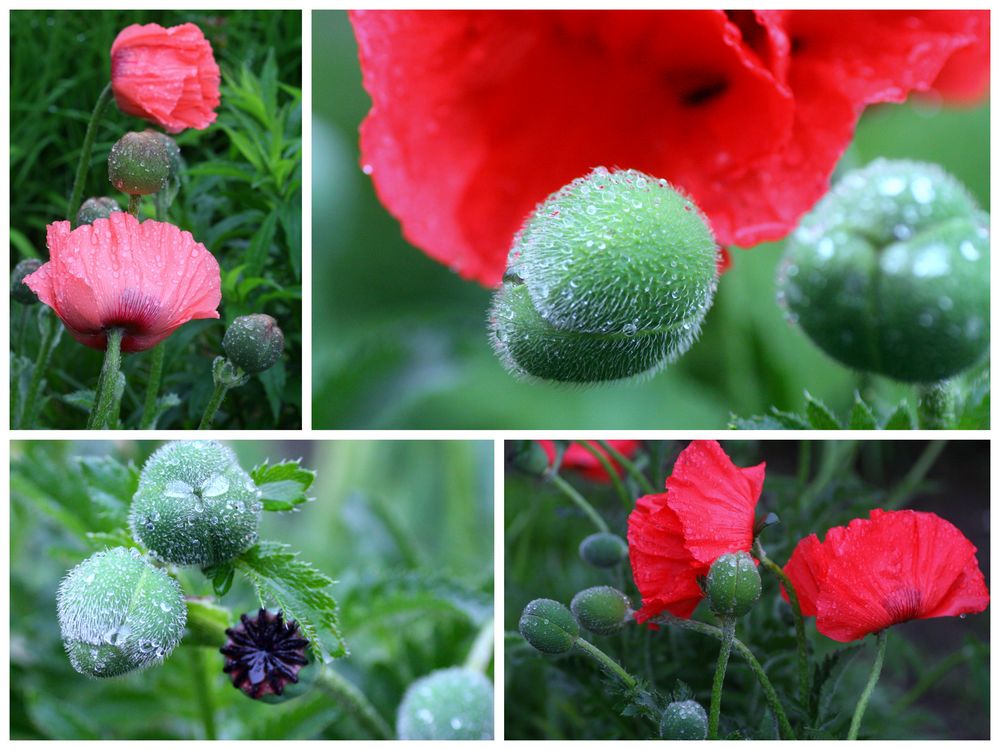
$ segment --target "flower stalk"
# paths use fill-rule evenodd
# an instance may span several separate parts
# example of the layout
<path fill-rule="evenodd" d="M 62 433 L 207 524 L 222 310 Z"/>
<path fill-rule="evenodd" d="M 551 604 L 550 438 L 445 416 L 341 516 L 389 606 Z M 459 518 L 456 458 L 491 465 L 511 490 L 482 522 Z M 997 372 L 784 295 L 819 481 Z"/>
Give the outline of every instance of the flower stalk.
<path fill-rule="evenodd" d="M 718 727 L 721 709 L 721 697 L 726 671 L 735 636 L 736 617 L 726 616 L 722 619 L 722 634 L 721 645 L 714 677 L 712 689 L 708 729 L 708 739 L 718 739 Z"/>
<path fill-rule="evenodd" d="M 881 630 L 876 637 L 876 655 L 865 687 L 859 699 L 854 712 L 847 738 L 849 740 L 857 740 L 862 719 L 881 672 L 885 656 L 888 630 Z"/>
<path fill-rule="evenodd" d="M 165 341 L 155 346 L 151 352 L 150 369 L 143 409 L 140 424 L 140 429 L 152 429 L 156 420 L 156 407 L 165 356 Z"/>
<path fill-rule="evenodd" d="M 114 416 L 116 400 L 115 394 L 118 384 L 121 361 L 121 346 L 124 330 L 119 327 L 113 327 L 107 330 L 107 342 L 104 362 L 95 392 L 95 399 L 93 408 L 88 422 L 87 429 L 107 429 L 113 427 L 112 420 Z"/>
<path fill-rule="evenodd" d="M 81 151 L 67 212 L 67 220 L 73 221 L 81 204 L 84 187 L 89 169 L 92 150 L 96 135 L 97 126 L 113 96 L 112 87 L 110 81 L 100 94 L 88 124 Z"/>

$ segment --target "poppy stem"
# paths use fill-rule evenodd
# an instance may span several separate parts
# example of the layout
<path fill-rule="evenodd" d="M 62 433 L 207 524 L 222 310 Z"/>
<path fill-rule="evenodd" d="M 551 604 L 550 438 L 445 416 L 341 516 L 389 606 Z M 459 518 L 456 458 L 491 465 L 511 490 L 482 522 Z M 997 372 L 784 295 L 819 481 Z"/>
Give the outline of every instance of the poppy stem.
<path fill-rule="evenodd" d="M 22 429 L 31 429 L 34 425 L 34 421 L 37 415 L 37 400 L 52 353 L 61 336 L 61 323 L 48 308 L 42 308 L 39 314 L 40 329 L 42 334 L 28 390 L 18 417 L 15 427 Z"/>
<path fill-rule="evenodd" d="M 188 648 L 188 656 L 201 720 L 206 739 L 214 741 L 217 737 L 215 718 L 215 702 L 213 698 L 212 687 L 206 675 L 204 659 L 200 647 Z"/>
<path fill-rule="evenodd" d="M 140 429 L 152 429 L 156 420 L 156 408 L 165 355 L 165 342 L 161 342 L 152 349 L 151 354 L 150 368 L 142 415 L 140 423 Z"/>
<path fill-rule="evenodd" d="M 138 220 L 141 204 L 141 195 L 131 195 L 130 193 L 129 198 L 127 211 Z"/>
<path fill-rule="evenodd" d="M 919 429 L 947 429 L 955 420 L 955 396 L 949 380 L 934 383 L 917 385 L 917 420 Z"/>
<path fill-rule="evenodd" d="M 722 620 L 722 638 L 720 650 L 713 682 L 709 716 L 708 733 L 707 738 L 710 740 L 718 738 L 718 727 L 721 709 L 721 703 L 722 691 L 727 667 L 735 636 L 736 619 L 731 616 L 724 616 Z"/>
<path fill-rule="evenodd" d="M 493 657 L 494 647 L 494 621 L 492 616 L 480 629 L 466 659 L 464 666 L 469 669 L 485 674 Z"/>
<path fill-rule="evenodd" d="M 370 701 L 358 687 L 330 668 L 326 668 L 319 674 L 316 685 L 334 698 L 336 705 L 350 713 L 361 727 L 365 728 L 375 739 L 395 739 L 395 734 Z"/>
<path fill-rule="evenodd" d="M 100 95 L 94 109 L 86 130 L 68 207 L 68 221 L 73 222 L 80 206 L 87 175 L 89 169 L 92 150 L 96 136 L 97 126 L 113 96 L 111 83 L 109 82 Z"/>
<path fill-rule="evenodd" d="M 612 463 L 608 456 L 596 447 L 589 441 L 574 441 L 590 453 L 602 466 L 611 480 L 627 514 L 633 509 L 633 501 L 623 483 L 617 469 Z"/>
<path fill-rule="evenodd" d="M 608 525 L 584 497 L 578 492 L 565 480 L 557 474 L 552 474 L 551 479 L 552 483 L 564 493 L 595 525 L 599 531 L 606 533 L 610 531 Z"/>
<path fill-rule="evenodd" d="M 599 441 L 602 448 L 634 478 L 644 494 L 655 494 L 656 492 L 653 486 L 641 471 L 637 468 L 636 464 L 615 448 L 606 440 Z"/>
<path fill-rule="evenodd" d="M 214 391 L 206 408 L 198 428 L 200 430 L 210 429 L 223 400 L 229 389 L 227 385 L 220 382 L 216 382 Z"/>
<path fill-rule="evenodd" d="M 124 330 L 118 327 L 112 327 L 105 332 L 107 337 L 105 357 L 95 392 L 95 399 L 93 408 L 88 422 L 87 429 L 110 429 L 116 399 L 115 392 L 118 384 L 121 361 L 121 346 Z"/>
<path fill-rule="evenodd" d="M 876 639 L 876 656 L 866 685 L 860 697 L 855 710 L 847 737 L 848 740 L 856 740 L 858 736 L 862 719 L 875 686 L 879 678 L 884 661 L 887 638 L 887 630 L 878 631 Z"/>
<path fill-rule="evenodd" d="M 604 671 L 614 676 L 618 679 L 627 687 L 631 689 L 637 687 L 637 681 L 627 672 L 613 659 L 606 654 L 600 649 L 581 637 L 576 640 L 575 645 L 595 660 Z"/>

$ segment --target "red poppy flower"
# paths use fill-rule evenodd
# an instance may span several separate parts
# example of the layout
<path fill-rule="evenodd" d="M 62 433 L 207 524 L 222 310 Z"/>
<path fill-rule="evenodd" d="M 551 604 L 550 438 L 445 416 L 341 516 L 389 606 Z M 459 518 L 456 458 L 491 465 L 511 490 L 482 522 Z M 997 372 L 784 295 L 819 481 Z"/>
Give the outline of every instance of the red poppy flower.
<path fill-rule="evenodd" d="M 130 25 L 119 33 L 111 47 L 111 83 L 118 107 L 124 113 L 154 122 L 169 132 L 177 133 L 187 128 L 204 129 L 216 120 L 215 108 L 220 104 L 219 86 L 220 72 L 213 55 L 212 47 L 200 29 L 192 23 L 166 28 L 155 24 Z"/>
<path fill-rule="evenodd" d="M 665 610 L 679 617 L 688 618 L 704 596 L 697 579 L 706 576 L 712 563 L 722 554 L 750 550 L 753 542 L 754 514 L 764 481 L 765 463 L 747 468 L 736 467 L 716 441 L 693 441 L 679 456 L 666 483 L 667 493 L 641 497 L 628 520 L 628 545 L 634 580 L 642 596 L 642 609 L 635 614 L 637 622 L 644 622 Z"/>
<path fill-rule="evenodd" d="M 48 226 L 47 237 L 50 260 L 23 281 L 42 301 L 51 307 L 78 341 L 90 347 L 102 350 L 106 348 L 106 329 L 113 327 L 125 328 L 121 349 L 130 352 L 147 350 L 167 337 L 179 326 L 192 319 L 219 318 L 217 307 L 221 300 L 220 268 L 214 256 L 189 234 L 170 224 L 149 220 L 141 223 L 128 212 L 114 212 L 109 217 L 71 230 L 69 221 L 56 222 Z"/>
<path fill-rule="evenodd" d="M 935 514 L 908 510 L 887 512 L 876 508 L 867 519 L 855 519 L 846 527 L 830 528 L 823 543 L 814 534 L 799 542 L 785 570 L 798 595 L 803 614 L 817 617 L 817 629 L 829 638 L 843 642 L 857 640 L 895 624 L 911 620 L 982 612 L 989 604 L 989 594 L 976 558 L 976 547 L 955 527 Z"/>
<path fill-rule="evenodd" d="M 985 11 L 888 12 L 848 11 L 396 11 L 353 11 L 365 87 L 374 104 L 361 129 L 362 162 L 386 208 L 399 219 L 408 240 L 464 276 L 492 286 L 500 281 L 511 240 L 532 209 L 550 193 L 597 166 L 634 168 L 665 179 L 689 193 L 708 216 L 720 243 L 747 246 L 783 237 L 823 193 L 865 104 L 903 99 L 909 91 L 931 87 L 954 53 L 983 43 Z M 984 76 L 982 63 L 969 75 Z"/>
<path fill-rule="evenodd" d="M 610 477 L 599 460 L 583 447 L 576 443 L 570 443 L 563 454 L 561 466 L 578 472 L 589 480 L 597 482 L 610 482 Z M 609 445 L 627 458 L 631 458 L 638 449 L 640 441 L 634 440 L 608 440 Z M 554 463 L 556 452 L 554 442 L 550 440 L 539 440 L 539 444 L 547 455 L 550 467 Z M 607 457 L 620 475 L 621 468 L 596 441 L 588 441 L 598 452 Z"/>

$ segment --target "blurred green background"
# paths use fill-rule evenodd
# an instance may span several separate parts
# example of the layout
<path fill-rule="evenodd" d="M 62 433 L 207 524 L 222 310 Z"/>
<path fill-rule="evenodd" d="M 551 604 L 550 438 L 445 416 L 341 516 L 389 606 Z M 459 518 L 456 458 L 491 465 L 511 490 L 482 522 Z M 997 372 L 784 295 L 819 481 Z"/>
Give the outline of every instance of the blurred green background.
<path fill-rule="evenodd" d="M 272 463 L 299 458 L 319 475 L 309 494 L 318 498 L 292 514 L 263 513 L 260 538 L 286 543 L 338 583 L 329 590 L 340 604 L 340 625 L 351 654 L 331 667 L 362 690 L 390 725 L 395 725 L 395 710 L 408 683 L 432 670 L 463 663 L 478 632 L 491 618 L 493 609 L 493 445 L 486 442 L 268 442 L 230 441 L 246 471 L 266 459 Z M 61 646 L 54 593 L 65 572 L 104 545 L 86 541 L 83 532 L 107 530 L 80 461 L 109 456 L 140 467 L 159 442 L 14 442 L 11 447 L 10 710 L 12 739 L 205 739 L 188 646 L 181 644 L 162 666 L 116 679 L 96 680 L 74 673 Z M 220 739 L 367 738 L 353 718 L 319 689 L 277 706 L 249 700 L 222 673 L 223 657 L 211 649 L 197 649 L 206 663 L 207 679 Z M 235 614 L 257 611 L 258 604 L 249 586 L 238 575 L 233 589 L 220 601 Z M 181 571 L 186 594 L 211 595 L 211 585 L 194 569 Z"/>
<path fill-rule="evenodd" d="M 399 226 L 375 198 L 371 182 L 358 167 L 358 127 L 371 103 L 362 88 L 355 41 L 345 12 L 323 11 L 313 13 L 313 66 L 323 74 L 314 76 L 313 182 L 313 417 L 315 426 L 329 428 L 723 428 L 732 413 L 744 417 L 764 412 L 770 404 L 785 410 L 802 410 L 805 388 L 842 414 L 850 407 L 856 387 L 869 397 L 893 403 L 912 392 L 880 379 L 862 383 L 857 375 L 826 357 L 783 318 L 775 300 L 774 275 L 782 250 L 780 243 L 733 253 L 733 268 L 723 277 L 700 341 L 677 363 L 647 382 L 581 389 L 515 382 L 503 369 L 489 346 L 485 321 L 491 292 L 454 274 L 402 240 Z M 856 167 L 879 156 L 912 158 L 936 162 L 965 182 L 985 207 L 989 205 L 989 105 L 963 110 L 910 104 L 881 106 L 867 110 L 845 163 Z"/>

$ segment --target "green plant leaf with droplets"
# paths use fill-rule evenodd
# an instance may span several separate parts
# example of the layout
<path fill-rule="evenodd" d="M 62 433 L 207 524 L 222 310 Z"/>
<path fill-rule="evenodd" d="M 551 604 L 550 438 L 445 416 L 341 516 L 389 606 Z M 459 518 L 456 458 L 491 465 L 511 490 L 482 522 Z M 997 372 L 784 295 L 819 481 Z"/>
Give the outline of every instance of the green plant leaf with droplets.
<path fill-rule="evenodd" d="M 316 478 L 316 472 L 301 467 L 299 459 L 271 465 L 266 461 L 252 470 L 251 477 L 262 493 L 260 499 L 265 511 L 277 512 L 294 510 L 298 506 L 312 500 L 305 494 Z"/>

